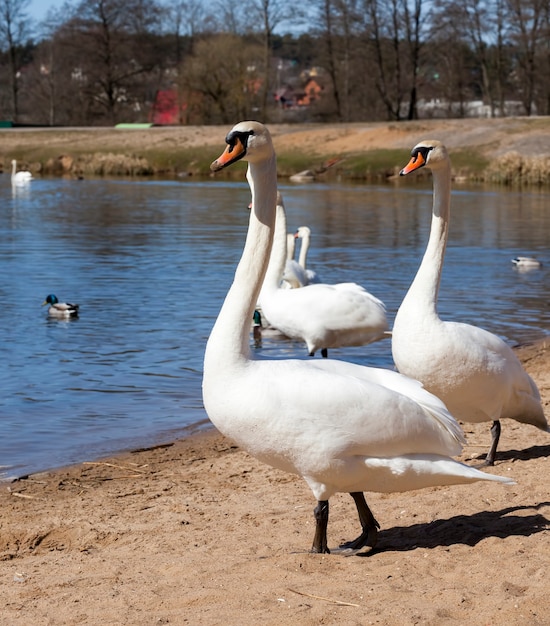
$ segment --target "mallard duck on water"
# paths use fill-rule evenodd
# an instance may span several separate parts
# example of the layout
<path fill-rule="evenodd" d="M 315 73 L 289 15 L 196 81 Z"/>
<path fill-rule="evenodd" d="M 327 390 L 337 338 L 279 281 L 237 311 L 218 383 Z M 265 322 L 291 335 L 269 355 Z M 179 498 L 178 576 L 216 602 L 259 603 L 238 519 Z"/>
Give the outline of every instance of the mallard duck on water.
<path fill-rule="evenodd" d="M 79 305 L 70 303 L 60 302 L 54 294 L 49 294 L 41 305 L 43 306 L 49 304 L 48 313 L 49 316 L 61 318 L 77 317 L 79 312 Z"/>

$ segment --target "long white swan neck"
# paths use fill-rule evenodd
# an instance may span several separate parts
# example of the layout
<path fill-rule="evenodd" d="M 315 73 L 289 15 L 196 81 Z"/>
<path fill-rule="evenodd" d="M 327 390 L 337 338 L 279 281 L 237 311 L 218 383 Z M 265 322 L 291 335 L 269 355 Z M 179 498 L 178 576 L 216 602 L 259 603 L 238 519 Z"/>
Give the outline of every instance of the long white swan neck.
<path fill-rule="evenodd" d="M 292 260 L 294 259 L 295 249 L 295 238 L 293 234 L 291 234 L 287 233 L 287 243 L 286 241 L 287 248 L 287 252 L 286 259 L 288 260 Z"/>
<path fill-rule="evenodd" d="M 310 238 L 309 233 L 306 232 L 301 238 L 301 243 L 298 263 L 304 270 L 306 269 L 307 255 L 310 243 Z"/>
<path fill-rule="evenodd" d="M 205 369 L 207 360 L 214 369 L 231 367 L 250 358 L 250 330 L 253 314 L 266 271 L 272 244 L 275 219 L 276 193 L 276 159 L 274 153 L 271 158 L 257 163 L 249 163 L 247 177 L 252 193 L 252 204 L 249 227 L 243 252 L 235 273 L 234 279 L 210 336 L 205 353 Z"/>
<path fill-rule="evenodd" d="M 267 269 L 262 288 L 262 292 L 275 290 L 279 288 L 282 279 L 287 258 L 287 226 L 285 210 L 282 203 L 277 202 L 275 223 L 272 249 Z"/>
<path fill-rule="evenodd" d="M 431 224 L 429 239 L 420 267 L 406 297 L 411 299 L 437 314 L 437 302 L 449 229 L 451 177 L 450 164 L 446 163 L 433 170 L 433 202 Z"/>

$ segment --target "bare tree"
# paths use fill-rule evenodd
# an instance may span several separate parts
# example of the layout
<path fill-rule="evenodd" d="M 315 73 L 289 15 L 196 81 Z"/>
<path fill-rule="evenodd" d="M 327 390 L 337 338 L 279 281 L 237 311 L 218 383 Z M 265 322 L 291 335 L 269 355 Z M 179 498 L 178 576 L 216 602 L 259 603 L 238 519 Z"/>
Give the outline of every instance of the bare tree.
<path fill-rule="evenodd" d="M 193 123 L 220 123 L 227 124 L 234 123 L 235 119 L 246 119 L 252 116 L 253 110 L 258 108 L 260 85 L 263 68 L 256 63 L 261 56 L 261 47 L 253 44 L 244 44 L 240 38 L 234 35 L 224 34 L 203 39 L 197 42 L 192 56 L 187 58 L 184 64 L 182 92 L 184 93 L 188 110 L 188 119 Z"/>
<path fill-rule="evenodd" d="M 517 68 L 515 75 L 518 88 L 526 115 L 532 115 L 536 88 L 536 60 L 538 47 L 547 41 L 548 33 L 544 28 L 544 17 L 548 10 L 548 0 L 507 0 L 507 7 L 510 15 L 509 26 L 509 34 L 516 50 Z"/>
<path fill-rule="evenodd" d="M 316 20 L 319 38 L 324 50 L 324 63 L 331 82 L 334 101 L 336 120 L 341 121 L 350 121 L 352 116 L 351 95 L 354 85 L 358 84 L 356 78 L 364 68 L 360 68 L 355 62 L 357 49 L 363 30 L 363 24 L 360 17 L 360 9 L 358 0 L 318 0 L 315 6 L 316 10 Z"/>
<path fill-rule="evenodd" d="M 113 125 L 123 115 L 131 115 L 139 103 L 132 91 L 140 75 L 150 71 L 153 66 L 150 56 L 151 48 L 155 43 L 144 33 L 151 34 L 151 29 L 158 26 L 157 6 L 154 0 L 83 0 L 78 6 L 70 23 L 74 43 L 78 48 L 80 63 L 74 70 L 91 103 L 90 113 L 99 120 L 105 120 Z"/>
<path fill-rule="evenodd" d="M 11 116 L 14 122 L 18 122 L 19 114 L 19 85 L 20 63 L 20 52 L 26 40 L 30 35 L 29 17 L 27 12 L 30 4 L 30 0 L 0 0 L 0 50 L 7 52 L 8 66 L 8 76 L 9 104 Z"/>
<path fill-rule="evenodd" d="M 284 0 L 248 0 L 249 12 L 249 27 L 252 32 L 261 32 L 263 39 L 263 55 L 262 64 L 265 72 L 263 80 L 260 110 L 261 120 L 268 121 L 268 104 L 272 81 L 272 41 L 274 32 L 277 27 L 286 22 L 297 24 L 302 19 L 303 13 L 302 7 Z"/>
<path fill-rule="evenodd" d="M 399 6 L 400 0 L 391 0 L 387 2 L 380 0 L 365 0 L 367 14 L 369 19 L 374 57 L 376 61 L 377 78 L 376 83 L 377 89 L 386 109 L 388 119 L 401 120 L 401 107 L 404 96 L 402 72 L 402 56 L 401 52 L 404 33 L 399 13 Z"/>

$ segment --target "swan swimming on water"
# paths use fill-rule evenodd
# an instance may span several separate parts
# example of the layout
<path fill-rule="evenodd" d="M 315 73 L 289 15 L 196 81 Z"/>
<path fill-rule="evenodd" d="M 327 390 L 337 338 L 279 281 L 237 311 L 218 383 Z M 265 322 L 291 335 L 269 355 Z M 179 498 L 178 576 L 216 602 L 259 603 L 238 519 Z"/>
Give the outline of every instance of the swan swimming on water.
<path fill-rule="evenodd" d="M 203 398 L 206 412 L 215 426 L 244 450 L 261 461 L 281 470 L 302 476 L 318 501 L 314 513 L 316 524 L 312 552 L 328 553 L 327 530 L 329 514 L 329 497 L 338 492 L 349 492 L 356 504 L 362 530 L 357 539 L 343 545 L 346 552 L 376 545 L 378 524 L 368 506 L 362 491 L 387 493 L 484 480 L 512 483 L 511 479 L 485 473 L 450 458 L 461 453 L 464 438 L 459 425 L 439 399 L 422 388 L 421 384 L 394 371 L 367 367 L 332 359 L 252 359 L 249 337 L 250 323 L 268 264 L 273 240 L 277 199 L 276 158 L 270 134 L 264 125 L 252 121 L 236 124 L 226 137 L 227 149 L 210 166 L 215 172 L 241 159 L 248 160 L 247 178 L 252 191 L 253 203 L 244 249 L 231 286 L 207 342 L 203 372 Z"/>
<path fill-rule="evenodd" d="M 392 353 L 398 371 L 422 382 L 425 388 L 441 398 L 455 417 L 465 422 L 492 422 L 492 444 L 485 463 L 493 466 L 500 433 L 500 418 L 510 418 L 550 432 L 536 384 L 524 369 L 511 347 L 494 334 L 472 325 L 450 321 L 442 321 L 437 314 L 437 300 L 448 234 L 450 213 L 451 167 L 446 147 L 437 140 L 421 141 L 412 151 L 412 158 L 400 174 L 405 175 L 424 166 L 431 169 L 433 177 L 433 204 L 431 228 L 426 251 L 416 275 L 397 313 L 392 330 Z"/>
<path fill-rule="evenodd" d="M 11 162 L 12 166 L 12 170 L 11 177 L 12 184 L 24 184 L 30 182 L 33 178 L 32 174 L 28 171 L 21 171 L 17 172 L 17 163 L 14 158 Z"/>
<path fill-rule="evenodd" d="M 307 226 L 300 226 L 297 230 L 294 236 L 301 240 L 300 252 L 298 261 L 299 265 L 303 268 L 306 273 L 308 284 L 320 283 L 321 281 L 316 272 L 307 267 L 307 256 L 310 245 L 311 229 Z"/>
<path fill-rule="evenodd" d="M 321 350 L 322 357 L 326 357 L 328 349 L 344 346 L 362 346 L 385 337 L 388 325 L 384 303 L 356 283 L 319 284 L 307 285 L 299 289 L 282 289 L 280 285 L 286 260 L 286 218 L 282 196 L 277 192 L 275 228 L 272 248 L 265 277 L 258 300 L 264 315 L 271 325 L 290 338 L 303 341 L 307 344 L 308 355 L 313 356 L 317 350 Z"/>

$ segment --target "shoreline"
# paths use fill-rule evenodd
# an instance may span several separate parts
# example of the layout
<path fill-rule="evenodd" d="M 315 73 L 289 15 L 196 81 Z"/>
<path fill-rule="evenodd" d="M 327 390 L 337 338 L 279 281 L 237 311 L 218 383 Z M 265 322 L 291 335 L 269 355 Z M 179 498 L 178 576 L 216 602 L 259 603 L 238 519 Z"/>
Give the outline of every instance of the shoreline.
<path fill-rule="evenodd" d="M 91 455 L 89 459 L 59 465 L 55 465 L 13 476 L 1 477 L 2 469 L 9 471 L 10 467 L 4 467 L 0 466 L 0 486 L 27 479 L 40 474 L 49 474 L 77 467 L 83 464 L 107 460 L 112 461 L 128 454 L 133 454 L 150 451 L 159 448 L 164 448 L 176 445 L 180 442 L 206 434 L 213 430 L 217 431 L 205 412 L 203 419 L 183 427 L 181 436 L 169 437 L 165 440 L 160 440 L 153 436 L 144 439 L 143 445 L 137 448 L 129 447 L 124 447 L 106 454 Z M 514 350 L 522 354 L 525 360 L 528 354 L 550 347 L 550 335 L 512 346 Z"/>
<path fill-rule="evenodd" d="M 550 538 L 550 488 L 546 479 L 550 460 L 550 434 L 511 420 L 503 420 L 501 442 L 495 466 L 482 471 L 513 477 L 517 484 L 477 483 L 394 494 L 365 494 L 380 525 L 379 550 L 369 555 L 346 558 L 308 553 L 313 538 L 313 496 L 303 480 L 257 462 L 212 428 L 173 442 L 36 474 L 3 486 L 0 492 L 0 592 L 4 600 L 3 619 L 12 626 L 98 624 L 138 626 L 166 624 L 295 626 L 376 624 L 386 626 L 493 624 L 544 626 L 550 609 L 547 587 L 547 545 Z M 547 415 L 550 407 L 550 338 L 517 347 L 518 355 L 539 386 Z M 331 498 L 330 546 L 357 535 L 358 522 L 353 501 L 344 493 Z M 489 424 L 463 424 L 468 443 L 460 460 L 477 465 L 490 444 Z"/>
<path fill-rule="evenodd" d="M 447 145 L 453 160 L 453 172 L 457 180 L 521 187 L 547 187 L 550 183 L 550 160 L 548 148 L 550 117 L 531 117 L 444 119 L 431 119 L 411 121 L 326 124 L 269 124 L 278 158 L 278 174 L 283 179 L 307 170 L 313 171 L 316 181 L 343 180 L 354 182 L 379 182 L 394 177 L 416 143 L 427 136 L 436 137 Z M 131 176 L 142 179 L 158 176 L 177 177 L 210 176 L 210 164 L 224 146 L 224 138 L 231 125 L 219 126 L 160 126 L 147 129 L 124 129 L 109 127 L 71 128 L 16 128 L 0 130 L 0 169 L 8 172 L 11 159 L 16 157 L 22 169 L 29 169 L 34 173 L 78 178 L 92 176 Z M 217 178 L 242 179 L 242 173 L 238 167 L 233 173 L 221 172 Z"/>

